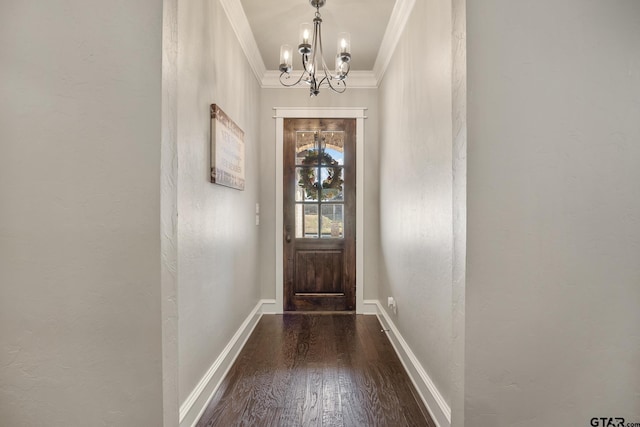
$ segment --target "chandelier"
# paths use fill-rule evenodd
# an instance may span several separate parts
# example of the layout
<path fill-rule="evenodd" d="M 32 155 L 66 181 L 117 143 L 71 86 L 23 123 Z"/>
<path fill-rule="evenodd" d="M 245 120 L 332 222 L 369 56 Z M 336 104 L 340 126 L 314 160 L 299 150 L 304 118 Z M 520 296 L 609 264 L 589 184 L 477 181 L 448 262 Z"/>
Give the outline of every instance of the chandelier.
<path fill-rule="evenodd" d="M 300 39 L 298 50 L 302 60 L 302 72 L 296 81 L 289 83 L 293 69 L 292 61 L 293 51 L 289 45 L 282 45 L 280 51 L 280 83 L 285 86 L 290 87 L 305 81 L 310 87 L 310 96 L 315 96 L 319 94 L 321 86 L 325 85 L 337 93 L 343 93 L 346 89 L 346 79 L 350 69 L 349 63 L 351 58 L 350 49 L 350 37 L 348 33 L 338 33 L 337 54 L 335 60 L 335 72 L 331 73 L 326 64 L 323 53 L 321 29 L 322 20 L 319 9 L 326 4 L 326 0 L 310 0 L 310 5 L 316 9 L 313 25 L 306 23 L 300 24 Z"/>

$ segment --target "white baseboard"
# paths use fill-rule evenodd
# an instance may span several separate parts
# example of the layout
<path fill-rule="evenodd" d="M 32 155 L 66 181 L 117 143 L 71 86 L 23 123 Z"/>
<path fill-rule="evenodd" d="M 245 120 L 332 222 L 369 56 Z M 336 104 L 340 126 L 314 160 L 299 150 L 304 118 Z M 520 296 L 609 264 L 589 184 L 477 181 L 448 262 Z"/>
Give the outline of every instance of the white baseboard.
<path fill-rule="evenodd" d="M 264 299 L 260 301 L 262 302 L 261 312 L 264 314 L 282 314 L 283 311 L 281 306 L 278 310 L 278 307 L 276 305 L 276 300 L 274 299 Z"/>
<path fill-rule="evenodd" d="M 378 300 L 364 300 L 363 303 L 363 309 L 362 314 L 369 315 L 377 315 L 378 313 Z"/>
<path fill-rule="evenodd" d="M 282 314 L 283 312 L 282 307 L 277 307 L 275 299 L 263 299 L 261 312 L 264 314 Z M 357 314 L 377 315 L 377 300 L 363 300 L 363 308 L 362 312 Z"/>
<path fill-rule="evenodd" d="M 260 300 L 244 321 L 226 346 L 187 398 L 180 407 L 179 413 L 180 427 L 194 427 L 208 405 L 215 392 L 231 367 L 261 317 L 263 313 L 263 305 L 266 300 Z"/>
<path fill-rule="evenodd" d="M 387 334 L 394 348 L 419 394 L 437 426 L 440 427 L 451 427 L 451 412 L 450 408 L 402 336 L 395 325 L 378 300 L 375 301 L 378 317 L 384 329 L 388 330 Z"/>

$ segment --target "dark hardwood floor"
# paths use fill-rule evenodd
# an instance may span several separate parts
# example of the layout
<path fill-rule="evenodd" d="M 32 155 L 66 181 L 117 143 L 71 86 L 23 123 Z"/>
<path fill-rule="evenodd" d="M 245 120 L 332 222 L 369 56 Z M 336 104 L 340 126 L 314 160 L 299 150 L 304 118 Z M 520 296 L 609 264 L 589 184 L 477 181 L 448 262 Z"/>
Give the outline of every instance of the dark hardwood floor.
<path fill-rule="evenodd" d="M 350 314 L 287 314 L 263 316 L 197 424 L 198 427 L 221 426 L 390 426 L 424 426 L 435 427 L 387 337 L 376 317 Z"/>

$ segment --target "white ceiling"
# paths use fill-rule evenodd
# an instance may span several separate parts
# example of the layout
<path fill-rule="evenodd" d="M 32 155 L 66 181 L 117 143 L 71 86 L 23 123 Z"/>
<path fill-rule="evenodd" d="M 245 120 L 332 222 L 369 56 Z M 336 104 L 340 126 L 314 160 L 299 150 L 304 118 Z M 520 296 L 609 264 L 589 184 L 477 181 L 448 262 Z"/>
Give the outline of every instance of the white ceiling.
<path fill-rule="evenodd" d="M 352 70 L 373 70 L 381 43 L 385 34 L 396 0 L 327 0 L 326 5 L 319 10 L 322 16 L 322 36 L 325 59 L 329 67 L 333 66 L 336 49 L 337 32 L 349 32 L 351 36 Z M 302 22 L 312 23 L 315 11 L 308 0 L 241 0 L 241 4 L 267 70 L 278 70 L 279 52 L 281 44 L 288 44 L 295 48 L 298 44 L 299 26 Z M 294 61 L 294 68 L 300 68 L 300 64 Z"/>

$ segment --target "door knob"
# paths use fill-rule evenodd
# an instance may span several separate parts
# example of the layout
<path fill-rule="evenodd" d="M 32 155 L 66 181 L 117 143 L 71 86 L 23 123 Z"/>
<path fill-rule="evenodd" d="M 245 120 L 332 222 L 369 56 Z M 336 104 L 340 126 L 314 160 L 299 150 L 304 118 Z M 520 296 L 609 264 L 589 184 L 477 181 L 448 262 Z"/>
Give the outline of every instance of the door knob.
<path fill-rule="evenodd" d="M 287 243 L 291 242 L 291 237 L 288 233 L 286 236 L 286 241 Z"/>

